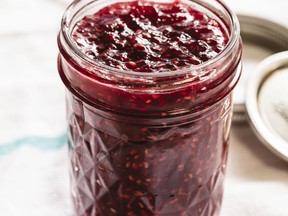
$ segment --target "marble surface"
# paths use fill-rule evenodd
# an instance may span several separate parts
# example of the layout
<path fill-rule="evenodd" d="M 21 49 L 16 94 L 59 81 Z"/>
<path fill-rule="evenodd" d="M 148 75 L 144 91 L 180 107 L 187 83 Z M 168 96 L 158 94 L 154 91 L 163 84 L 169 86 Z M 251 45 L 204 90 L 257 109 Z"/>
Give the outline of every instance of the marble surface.
<path fill-rule="evenodd" d="M 57 51 L 56 39 L 62 14 L 67 6 L 71 1 L 65 0 L 0 0 L 0 172 L 0 216 L 68 216 L 72 215 L 69 190 L 67 147 L 61 138 L 65 131 L 65 115 L 64 88 L 58 76 L 56 63 Z M 223 205 L 221 216 L 288 216 L 288 163 L 277 158 L 260 143 L 247 124 L 232 126 L 228 167 Z M 288 26 L 287 1 L 275 0 L 250 1 L 246 0 L 225 0 L 238 13 L 261 16 Z M 49 145 L 49 140 L 54 143 L 58 141 L 60 145 Z"/>

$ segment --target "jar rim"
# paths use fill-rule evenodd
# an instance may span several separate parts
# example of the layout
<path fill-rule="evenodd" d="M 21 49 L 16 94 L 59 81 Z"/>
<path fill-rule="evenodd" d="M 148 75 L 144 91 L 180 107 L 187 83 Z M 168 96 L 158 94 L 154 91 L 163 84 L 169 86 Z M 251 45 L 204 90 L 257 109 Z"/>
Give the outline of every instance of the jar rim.
<path fill-rule="evenodd" d="M 96 61 L 90 58 L 78 49 L 75 45 L 69 31 L 70 26 L 69 25 L 75 16 L 76 15 L 71 16 L 71 12 L 78 3 L 83 2 L 83 0 L 76 0 L 71 3 L 66 10 L 62 18 L 60 32 L 59 37 L 63 38 L 69 50 L 69 54 L 71 55 L 80 61 L 104 71 L 108 71 L 114 75 L 123 77 L 123 75 L 127 75 L 130 77 L 143 79 L 144 78 L 161 78 L 178 76 L 182 76 L 191 73 L 191 71 L 197 71 L 212 65 L 224 57 L 228 55 L 238 41 L 240 37 L 240 25 L 236 15 L 230 8 L 230 7 L 221 0 L 215 1 L 228 13 L 231 23 L 230 29 L 229 40 L 223 50 L 214 57 L 198 65 L 194 65 L 183 69 L 178 69 L 174 71 L 161 71 L 161 73 L 141 72 L 137 72 L 130 70 L 123 70 L 99 63 Z M 77 12 L 81 11 L 87 5 L 99 0 L 93 0 L 81 8 Z"/>

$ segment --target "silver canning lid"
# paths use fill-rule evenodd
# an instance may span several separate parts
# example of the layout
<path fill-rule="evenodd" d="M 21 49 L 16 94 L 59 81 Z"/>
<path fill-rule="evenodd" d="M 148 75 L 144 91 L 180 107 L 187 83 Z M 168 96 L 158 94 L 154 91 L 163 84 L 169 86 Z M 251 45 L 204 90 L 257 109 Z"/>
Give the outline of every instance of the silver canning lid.
<path fill-rule="evenodd" d="M 255 69 L 257 64 L 272 54 L 288 50 L 288 29 L 283 26 L 271 21 L 264 19 L 256 17 L 243 15 L 238 15 L 241 31 L 241 35 L 243 42 L 243 66 L 242 75 L 240 80 L 234 91 L 234 103 L 233 118 L 234 122 L 243 122 L 246 120 L 245 113 L 245 92 L 247 79 L 250 78 L 250 75 L 255 73 Z"/>
<path fill-rule="evenodd" d="M 270 56 L 259 64 L 256 69 L 251 75 L 247 83 L 246 100 L 246 110 L 250 125 L 260 140 L 273 152 L 288 162 L 288 86 L 288 51 Z"/>

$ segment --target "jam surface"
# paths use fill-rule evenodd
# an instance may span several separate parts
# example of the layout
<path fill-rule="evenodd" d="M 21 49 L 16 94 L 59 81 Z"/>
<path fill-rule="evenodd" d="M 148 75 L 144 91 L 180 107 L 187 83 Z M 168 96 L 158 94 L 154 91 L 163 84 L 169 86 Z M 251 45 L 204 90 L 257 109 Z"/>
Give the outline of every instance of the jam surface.
<path fill-rule="evenodd" d="M 111 5 L 104 8 L 94 14 L 85 17 L 77 23 L 72 33 L 72 37 L 81 50 L 86 55 L 92 59 L 103 64 L 120 69 L 144 72 L 152 72 L 171 71 L 200 64 L 214 57 L 221 52 L 227 43 L 228 37 L 219 22 L 185 4 L 179 2 L 169 3 L 157 3 L 141 1 L 134 2 L 124 2 Z"/>

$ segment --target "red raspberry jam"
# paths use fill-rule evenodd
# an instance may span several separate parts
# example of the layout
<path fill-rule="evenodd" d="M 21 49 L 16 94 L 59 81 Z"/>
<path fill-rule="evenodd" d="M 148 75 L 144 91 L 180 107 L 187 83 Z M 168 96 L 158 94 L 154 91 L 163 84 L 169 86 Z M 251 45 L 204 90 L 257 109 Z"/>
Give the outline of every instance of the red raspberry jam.
<path fill-rule="evenodd" d="M 216 56 L 224 47 L 227 44 L 228 36 L 221 25 L 217 21 L 198 11 L 180 2 L 170 3 L 158 3 L 137 1 L 133 2 L 118 3 L 108 6 L 94 14 L 85 17 L 78 22 L 72 33 L 73 38 L 81 50 L 92 59 L 100 63 L 120 69 L 147 72 L 153 72 L 158 73 L 163 71 L 176 70 L 191 66 L 200 64 Z"/>
<path fill-rule="evenodd" d="M 58 66 L 60 75 L 67 88 L 67 113 L 71 166 L 71 177 L 72 193 L 76 215 L 83 216 L 219 216 L 225 172 L 230 125 L 232 97 L 231 93 L 239 78 L 241 69 L 241 43 L 236 16 L 220 1 L 202 0 L 197 1 L 155 2 L 146 0 L 126 2 L 98 0 L 81 0 L 73 3 L 64 16 L 58 42 L 60 50 Z"/>

